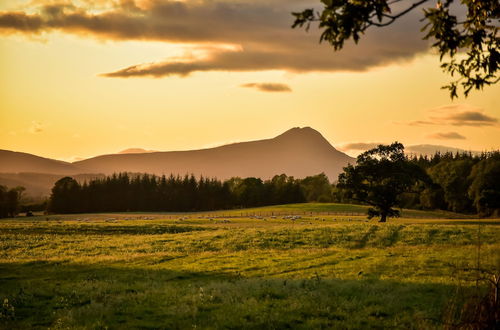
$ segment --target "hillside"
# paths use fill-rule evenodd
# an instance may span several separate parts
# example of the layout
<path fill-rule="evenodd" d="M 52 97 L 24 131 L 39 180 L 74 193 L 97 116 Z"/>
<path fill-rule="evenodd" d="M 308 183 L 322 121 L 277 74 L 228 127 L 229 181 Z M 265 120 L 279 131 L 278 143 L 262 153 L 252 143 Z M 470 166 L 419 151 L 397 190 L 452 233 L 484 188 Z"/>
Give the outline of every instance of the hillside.
<path fill-rule="evenodd" d="M 72 174 L 81 173 L 81 170 L 74 164 L 62 161 L 41 157 L 27 153 L 4 150 L 0 150 L 0 173 L 18 173 L 25 172 L 55 174 Z"/>
<path fill-rule="evenodd" d="M 308 127 L 304 128 L 293 128 L 274 138 L 270 139 L 248 142 L 236 143 L 208 149 L 187 151 L 159 152 L 132 154 L 120 154 L 104 155 L 72 163 L 87 173 L 103 173 L 110 174 L 116 172 L 144 172 L 161 175 L 194 173 L 196 177 L 200 175 L 225 179 L 236 176 L 243 177 L 258 177 L 266 179 L 278 174 L 284 173 L 299 178 L 324 172 L 333 182 L 346 164 L 355 160 L 351 157 L 337 150 L 317 131 Z"/>

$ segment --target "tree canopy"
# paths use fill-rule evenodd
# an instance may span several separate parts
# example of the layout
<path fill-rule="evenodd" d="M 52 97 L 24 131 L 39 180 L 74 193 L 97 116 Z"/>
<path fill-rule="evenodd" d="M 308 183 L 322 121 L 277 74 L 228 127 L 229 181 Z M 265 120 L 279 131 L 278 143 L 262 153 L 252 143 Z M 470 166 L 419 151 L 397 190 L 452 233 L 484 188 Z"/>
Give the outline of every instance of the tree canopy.
<path fill-rule="evenodd" d="M 392 208 L 400 203 L 400 196 L 406 192 L 410 192 L 415 185 L 420 181 L 427 181 L 425 173 L 422 169 L 415 164 L 408 161 L 404 153 L 404 146 L 400 143 L 396 142 L 390 145 L 380 145 L 376 148 L 367 151 L 358 156 L 356 166 L 349 164 L 339 176 L 337 187 L 343 189 L 350 199 L 370 205 L 373 207 L 368 210 L 368 217 L 380 216 L 380 222 L 385 222 L 387 217 L 399 217 L 399 211 Z"/>
<path fill-rule="evenodd" d="M 7 187 L 0 185 L 0 218 L 7 217 L 14 217 L 18 213 L 19 205 L 20 200 L 25 189 L 24 187 L 17 187 L 9 189 Z"/>
<path fill-rule="evenodd" d="M 119 173 L 103 178 L 97 178 L 90 181 L 81 183 L 70 177 L 66 177 L 59 180 L 54 184 L 49 205 L 49 211 L 59 213 L 146 211 L 204 211 L 281 204 L 306 202 L 299 180 L 283 174 L 264 181 L 259 178 L 233 178 L 223 182 L 216 179 L 202 178 L 196 179 L 193 175 L 161 177 L 148 174 L 140 174 Z"/>
<path fill-rule="evenodd" d="M 360 40 L 362 34 L 371 27 L 384 27 L 392 24 L 403 16 L 427 3 L 434 5 L 423 9 L 423 18 L 424 24 L 422 29 L 425 33 L 422 39 L 429 39 L 433 41 L 432 47 L 438 51 L 442 63 L 441 68 L 451 76 L 453 81 L 441 88 L 449 90 L 451 99 L 458 97 L 458 89 L 461 87 L 466 97 L 472 89 L 481 90 L 485 86 L 497 83 L 500 79 L 498 72 L 500 59 L 499 45 L 500 41 L 498 35 L 500 19 L 500 2 L 496 0 L 412 0 L 320 0 L 323 6 L 322 11 L 318 12 L 311 8 L 298 12 L 293 13 L 295 19 L 293 27 L 304 27 L 308 30 L 312 22 L 319 22 L 319 27 L 322 31 L 320 42 L 326 41 L 332 45 L 335 50 L 342 50 L 344 42 L 351 39 L 356 43 Z M 465 15 L 459 14 L 465 10 Z"/>
<path fill-rule="evenodd" d="M 500 210 L 500 155 L 488 159 L 484 159 L 477 163 L 472 169 L 469 178 L 471 182 L 468 192 L 471 199 L 479 215 L 486 216 L 492 215 L 495 211 L 497 216 L 499 215 L 498 210 Z"/>

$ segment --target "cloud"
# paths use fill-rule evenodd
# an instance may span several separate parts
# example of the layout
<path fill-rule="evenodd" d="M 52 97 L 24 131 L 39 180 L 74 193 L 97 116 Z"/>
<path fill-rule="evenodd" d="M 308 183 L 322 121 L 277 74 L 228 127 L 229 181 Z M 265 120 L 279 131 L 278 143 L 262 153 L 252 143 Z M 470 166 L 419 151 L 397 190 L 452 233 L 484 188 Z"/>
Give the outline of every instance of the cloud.
<path fill-rule="evenodd" d="M 438 132 L 430 134 L 429 133 L 426 137 L 428 138 L 435 139 L 466 139 L 466 137 L 456 132 Z"/>
<path fill-rule="evenodd" d="M 467 105 L 448 105 L 428 110 L 430 114 L 426 120 L 418 120 L 407 123 L 408 125 L 415 126 L 437 125 L 448 126 L 470 126 L 474 127 L 491 126 L 495 126 L 499 123 L 498 119 L 484 113 L 483 109 Z"/>
<path fill-rule="evenodd" d="M 5 30 L 4 32 L 13 32 L 15 31 L 28 33 L 29 32 L 38 32 L 42 29 L 43 25 L 43 21 L 41 17 L 36 15 L 28 15 L 24 13 L 20 12 L 13 12 L 9 13 L 0 13 L 0 29 Z"/>
<path fill-rule="evenodd" d="M 248 83 L 240 85 L 240 87 L 249 88 L 254 88 L 260 91 L 265 92 L 291 92 L 292 90 L 288 85 L 280 83 Z"/>
<path fill-rule="evenodd" d="M 464 111 L 464 112 L 453 114 L 449 114 L 448 116 L 441 118 L 437 118 L 442 120 L 447 121 L 452 125 L 459 126 L 488 126 L 495 125 L 498 121 L 498 119 L 487 115 L 481 112 L 475 111 Z"/>
<path fill-rule="evenodd" d="M 341 146 L 337 149 L 344 151 L 360 150 L 363 151 L 375 148 L 384 143 L 377 143 L 373 142 L 365 143 L 362 142 L 358 143 L 349 143 Z"/>
<path fill-rule="evenodd" d="M 435 113 L 453 113 L 467 111 L 479 111 L 482 109 L 480 108 L 466 104 L 448 104 L 450 105 L 445 105 L 433 108 L 428 110 L 428 112 Z"/>
<path fill-rule="evenodd" d="M 438 123 L 432 121 L 426 120 L 415 120 L 417 121 L 413 121 L 406 123 L 396 122 L 399 124 L 406 124 L 410 126 L 419 126 L 434 125 L 438 125 Z"/>
<path fill-rule="evenodd" d="M 29 130 L 30 133 L 35 134 L 43 132 L 44 129 L 42 124 L 41 123 L 36 121 L 32 121 Z"/>
<path fill-rule="evenodd" d="M 199 47 L 203 49 L 211 45 L 206 56 L 178 58 L 168 58 L 152 63 L 135 64 L 125 68 L 120 68 L 101 75 L 107 77 L 161 77 L 173 75 L 186 76 L 194 72 L 215 71 L 244 71 L 283 70 L 293 72 L 360 71 L 385 64 L 410 60 L 420 53 L 427 51 L 428 47 L 419 30 L 422 24 L 419 20 L 421 13 L 415 10 L 387 28 L 368 30 L 358 46 L 349 41 L 341 52 L 334 52 L 331 46 L 319 43 L 319 31 L 313 27 L 308 34 L 304 30 L 291 29 L 293 19 L 291 12 L 318 5 L 316 0 L 276 0 L 272 1 L 254 0 L 209 0 L 187 1 L 159 0 L 85 1 L 68 0 L 61 4 L 41 0 L 21 11 L 0 12 L 0 33 L 42 34 L 52 32 L 59 32 L 106 40 L 118 40 L 159 41 Z"/>

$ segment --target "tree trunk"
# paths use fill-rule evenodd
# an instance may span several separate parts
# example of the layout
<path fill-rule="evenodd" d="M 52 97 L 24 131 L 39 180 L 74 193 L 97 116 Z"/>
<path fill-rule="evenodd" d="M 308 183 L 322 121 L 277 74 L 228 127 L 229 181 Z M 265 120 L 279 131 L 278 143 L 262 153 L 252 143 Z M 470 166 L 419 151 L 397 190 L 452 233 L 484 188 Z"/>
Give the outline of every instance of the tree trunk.
<path fill-rule="evenodd" d="M 384 211 L 382 214 L 381 212 L 381 216 L 379 222 L 383 223 L 387 221 L 386 220 L 387 215 Z"/>

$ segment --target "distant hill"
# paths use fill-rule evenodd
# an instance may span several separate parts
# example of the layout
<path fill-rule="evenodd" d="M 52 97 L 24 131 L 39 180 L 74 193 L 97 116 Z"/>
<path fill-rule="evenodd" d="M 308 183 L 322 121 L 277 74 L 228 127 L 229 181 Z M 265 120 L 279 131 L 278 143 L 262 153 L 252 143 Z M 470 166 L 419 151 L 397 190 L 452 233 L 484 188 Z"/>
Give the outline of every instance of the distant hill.
<path fill-rule="evenodd" d="M 466 152 L 470 152 L 474 154 L 479 154 L 479 151 L 470 151 L 454 147 L 445 146 L 441 145 L 436 145 L 423 144 L 419 145 L 412 145 L 405 148 L 405 152 L 407 153 L 419 155 L 426 155 L 431 156 L 438 152 L 441 153 L 451 152 L 454 153 L 458 152 L 461 153 Z"/>
<path fill-rule="evenodd" d="M 336 180 L 343 167 L 355 159 L 337 150 L 317 131 L 308 127 L 303 128 L 293 128 L 274 138 L 256 141 L 236 143 L 208 149 L 185 151 L 159 152 L 132 154 L 113 154 L 96 157 L 72 163 L 87 173 L 101 173 L 110 174 L 116 172 L 145 172 L 159 175 L 180 174 L 190 174 L 227 179 L 234 176 L 245 177 L 259 177 L 265 179 L 281 173 L 300 178 L 324 172 L 332 181 Z"/>
<path fill-rule="evenodd" d="M 0 185 L 11 187 L 21 186 L 26 188 L 26 194 L 30 197 L 36 200 L 41 200 L 50 195 L 52 187 L 56 181 L 65 176 L 65 175 L 58 174 L 36 173 L 22 172 L 20 173 L 0 173 Z M 80 182 L 89 181 L 92 179 L 105 176 L 102 174 L 72 174 L 71 177 Z"/>
<path fill-rule="evenodd" d="M 45 158 L 22 152 L 16 152 L 5 150 L 0 150 L 0 173 L 11 173 L 30 172 L 54 174 L 73 174 L 82 173 L 82 171 L 74 164 L 62 161 Z"/>
<path fill-rule="evenodd" d="M 25 153 L 0 150 L 0 184 L 10 186 L 21 185 L 27 187 L 27 193 L 35 195 L 48 194 L 56 180 L 66 175 L 70 175 L 76 178 L 77 174 L 85 173 L 90 175 L 81 177 L 86 180 L 94 174 L 110 174 L 118 172 L 145 173 L 160 175 L 179 175 L 192 174 L 196 176 L 215 177 L 222 180 L 234 177 L 256 177 L 267 179 L 282 173 L 299 178 L 324 172 L 331 181 L 335 181 L 345 165 L 355 162 L 353 158 L 337 150 L 317 131 L 308 127 L 300 128 L 293 128 L 274 138 L 256 141 L 236 143 L 208 149 L 186 151 L 154 152 L 142 149 L 128 149 L 116 154 L 104 155 L 71 163 L 44 158 Z"/>
<path fill-rule="evenodd" d="M 442 145 L 422 144 L 417 145 L 405 145 L 405 153 L 408 155 L 423 155 L 432 156 L 438 152 L 442 154 L 448 152 L 457 153 L 455 152 L 464 153 L 480 154 L 482 152 L 471 150 L 473 151 L 447 146 Z M 359 143 L 350 143 L 339 147 L 340 150 L 345 151 L 355 151 L 361 153 L 370 149 L 375 148 L 379 145 L 386 145 L 389 143 L 375 142 L 369 142 L 367 143 L 361 142 Z"/>
<path fill-rule="evenodd" d="M 130 154 L 143 153 L 147 153 L 156 152 L 158 151 L 151 150 L 147 150 L 140 148 L 128 148 L 130 149 L 126 149 L 119 152 L 116 154 Z"/>

